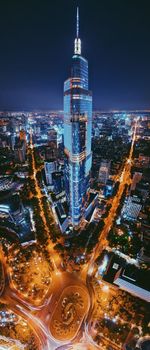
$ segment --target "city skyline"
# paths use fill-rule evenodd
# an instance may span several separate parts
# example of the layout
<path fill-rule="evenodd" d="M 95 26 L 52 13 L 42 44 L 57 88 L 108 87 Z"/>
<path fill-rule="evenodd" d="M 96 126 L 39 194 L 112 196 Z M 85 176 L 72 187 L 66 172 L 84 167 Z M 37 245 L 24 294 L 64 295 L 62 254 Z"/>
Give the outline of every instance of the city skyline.
<path fill-rule="evenodd" d="M 150 168 L 150 109 L 140 111 L 138 106 L 149 100 L 149 56 L 144 55 L 150 49 L 141 50 L 147 22 L 141 21 L 144 14 L 142 5 L 136 0 L 137 13 L 133 4 L 129 5 L 128 0 L 123 4 L 117 0 L 111 5 L 97 1 L 82 1 L 78 4 L 70 0 L 55 1 L 52 5 L 46 0 L 41 4 L 32 0 L 24 8 L 24 1 L 13 0 L 4 0 L 7 4 L 7 23 L 0 21 L 4 30 L 0 58 L 3 62 L 0 69 L 5 68 L 1 77 L 0 105 L 3 98 L 7 105 L 7 110 L 0 111 L 0 349 L 35 350 L 150 350 L 150 338 L 149 306 L 150 298 Z M 108 106 L 113 101 L 124 102 L 121 98 L 125 85 L 128 91 L 124 96 L 130 107 L 136 90 L 136 108 L 131 110 L 115 108 L 111 111 L 102 111 L 105 98 Z M 31 105 L 36 104 L 36 110 L 20 108 L 8 111 L 8 103 L 28 106 L 29 100 Z M 102 42 L 106 44 L 102 57 L 102 50 L 100 32 L 105 32 L 107 27 L 108 31 Z M 100 110 L 93 110 L 93 97 L 96 105 L 100 100 L 101 105 Z M 47 107 L 50 96 L 57 108 Z M 63 105 L 59 109 L 60 93 L 60 86 Z M 139 32 L 145 22 L 145 26 L 140 38 Z M 137 43 L 133 38 L 138 40 L 138 56 L 135 48 Z M 128 17 L 126 6 L 132 11 Z M 44 104 L 43 108 L 37 107 L 37 103 Z M 97 97 L 101 90 L 101 100 Z M 124 27 L 124 37 L 121 45 L 123 31 Z M 110 33 L 113 40 L 108 40 Z M 127 17 L 131 20 L 127 25 Z"/>
<path fill-rule="evenodd" d="M 21 4 L 16 0 L 13 4 L 9 1 L 1 3 L 1 47 L 0 70 L 1 75 L 0 108 L 6 110 L 63 109 L 63 102 L 61 93 L 71 49 L 74 35 L 74 28 L 70 29 L 74 17 L 76 2 L 63 0 L 58 4 L 51 4 L 47 1 L 43 4 L 32 0 L 28 8 L 23 0 Z M 118 1 L 102 4 L 97 1 L 89 2 L 78 1 L 82 17 L 82 25 L 83 53 L 89 57 L 90 65 L 90 79 L 94 97 L 94 109 L 108 110 L 113 109 L 148 109 L 149 105 L 150 71 L 148 58 L 150 49 L 148 44 L 150 28 L 148 17 L 149 3 L 137 1 L 135 6 L 128 0 L 125 5 Z M 60 56 L 60 63 L 55 59 Z M 9 3 L 9 11 L 6 10 Z M 59 11 L 56 9 L 59 4 Z"/>

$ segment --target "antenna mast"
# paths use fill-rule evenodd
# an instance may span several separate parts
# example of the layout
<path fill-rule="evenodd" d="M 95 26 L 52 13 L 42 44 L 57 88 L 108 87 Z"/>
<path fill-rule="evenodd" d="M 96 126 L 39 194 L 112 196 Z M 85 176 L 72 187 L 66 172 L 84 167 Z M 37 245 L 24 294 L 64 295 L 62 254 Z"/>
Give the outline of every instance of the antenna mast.
<path fill-rule="evenodd" d="M 78 55 L 81 55 L 81 41 L 79 37 L 79 7 L 77 7 L 76 22 L 76 37 L 74 43 L 74 53 Z"/>

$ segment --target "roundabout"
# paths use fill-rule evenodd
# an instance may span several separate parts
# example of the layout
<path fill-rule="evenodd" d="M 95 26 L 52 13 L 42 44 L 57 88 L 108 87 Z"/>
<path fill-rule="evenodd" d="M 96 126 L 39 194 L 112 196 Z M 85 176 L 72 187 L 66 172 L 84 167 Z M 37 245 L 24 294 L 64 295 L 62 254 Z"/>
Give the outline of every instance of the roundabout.
<path fill-rule="evenodd" d="M 77 285 L 70 285 L 64 289 L 53 312 L 52 317 L 50 323 L 50 332 L 54 338 L 60 341 L 68 341 L 74 338 L 79 330 L 84 319 L 89 309 L 90 303 L 89 295 L 87 291 L 86 287 Z"/>

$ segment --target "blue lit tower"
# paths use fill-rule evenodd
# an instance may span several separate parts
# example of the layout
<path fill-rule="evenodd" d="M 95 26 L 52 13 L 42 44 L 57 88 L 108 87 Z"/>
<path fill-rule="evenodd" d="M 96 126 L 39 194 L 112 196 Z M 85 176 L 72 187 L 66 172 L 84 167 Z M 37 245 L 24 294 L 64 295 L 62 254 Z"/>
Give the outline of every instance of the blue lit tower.
<path fill-rule="evenodd" d="M 65 174 L 66 194 L 69 207 L 69 213 L 70 219 L 74 227 L 78 228 L 84 215 L 84 208 L 88 196 L 90 173 L 92 161 L 91 144 L 92 116 L 92 97 L 91 93 L 88 89 L 88 62 L 81 54 L 81 41 L 79 37 L 79 10 L 77 7 L 77 14 L 76 37 L 74 43 L 74 54 L 72 58 L 71 77 L 65 81 L 64 86 L 64 140 L 65 162 Z"/>

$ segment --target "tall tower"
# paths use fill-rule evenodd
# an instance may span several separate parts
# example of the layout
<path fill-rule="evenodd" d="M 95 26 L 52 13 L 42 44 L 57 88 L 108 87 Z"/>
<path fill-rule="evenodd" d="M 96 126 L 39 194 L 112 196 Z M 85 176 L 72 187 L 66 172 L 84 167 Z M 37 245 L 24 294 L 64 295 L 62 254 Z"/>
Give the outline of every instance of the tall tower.
<path fill-rule="evenodd" d="M 65 81 L 64 86 L 64 141 L 65 163 L 65 176 L 66 194 L 69 207 L 69 214 L 71 222 L 75 228 L 78 228 L 84 215 L 84 209 L 87 198 L 89 187 L 90 172 L 92 163 L 91 142 L 92 118 L 92 95 L 88 88 L 88 62 L 81 54 L 81 40 L 79 37 L 79 8 L 77 8 L 76 29 L 76 37 L 74 43 L 74 53 L 72 57 L 71 77 Z"/>

